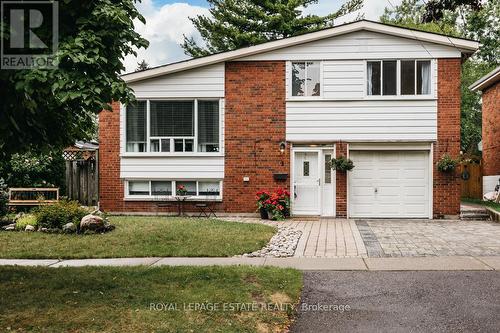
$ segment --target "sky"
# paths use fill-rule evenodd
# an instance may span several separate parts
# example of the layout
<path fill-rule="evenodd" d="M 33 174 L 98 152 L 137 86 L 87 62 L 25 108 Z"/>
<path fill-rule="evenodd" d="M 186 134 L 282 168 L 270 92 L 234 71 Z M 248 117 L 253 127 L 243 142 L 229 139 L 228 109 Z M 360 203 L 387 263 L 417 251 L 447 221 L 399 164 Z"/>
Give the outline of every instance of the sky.
<path fill-rule="evenodd" d="M 199 34 L 188 18 L 200 15 L 208 15 L 208 3 L 203 0 L 142 0 L 142 2 L 135 5 L 147 21 L 145 25 L 136 20 L 134 29 L 151 43 L 147 50 L 139 49 L 137 57 L 127 56 L 125 60 L 126 72 L 135 71 L 138 62 L 144 60 L 152 67 L 187 59 L 180 45 L 183 40 L 183 36 L 193 37 L 196 41 L 202 41 Z M 382 14 L 385 7 L 397 6 L 402 0 L 366 0 L 362 11 L 366 19 L 377 20 Z M 304 14 L 312 14 L 323 15 L 337 10 L 344 1 L 340 0 L 319 0 L 318 4 L 311 5 L 304 10 Z M 340 19 L 338 23 L 356 18 L 356 13 Z"/>

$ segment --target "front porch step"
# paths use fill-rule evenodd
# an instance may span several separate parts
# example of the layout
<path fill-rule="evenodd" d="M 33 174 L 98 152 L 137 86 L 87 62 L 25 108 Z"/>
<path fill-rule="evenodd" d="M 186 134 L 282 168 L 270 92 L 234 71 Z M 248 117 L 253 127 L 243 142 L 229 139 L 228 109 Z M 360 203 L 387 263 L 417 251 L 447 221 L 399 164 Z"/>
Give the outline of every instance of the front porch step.
<path fill-rule="evenodd" d="M 460 218 L 462 220 L 482 220 L 487 221 L 485 220 L 490 220 L 490 215 L 488 211 L 486 210 L 467 210 L 465 211 L 461 211 Z"/>

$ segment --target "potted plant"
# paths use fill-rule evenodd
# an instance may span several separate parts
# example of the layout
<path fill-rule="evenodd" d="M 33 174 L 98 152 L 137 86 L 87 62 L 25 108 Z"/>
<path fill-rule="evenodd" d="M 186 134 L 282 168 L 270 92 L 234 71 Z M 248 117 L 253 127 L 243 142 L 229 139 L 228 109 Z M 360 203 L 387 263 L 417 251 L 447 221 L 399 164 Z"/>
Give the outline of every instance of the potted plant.
<path fill-rule="evenodd" d="M 186 196 L 188 192 L 184 185 L 178 185 L 176 191 L 177 196 Z"/>
<path fill-rule="evenodd" d="M 264 190 L 265 191 L 260 191 L 256 193 L 256 197 L 258 209 L 259 210 L 261 219 L 268 219 L 268 216 L 265 202 L 269 199 L 270 195 L 269 192 Z"/>
<path fill-rule="evenodd" d="M 264 202 L 268 214 L 270 219 L 275 220 L 284 220 L 288 216 L 290 211 L 290 194 L 286 189 L 278 188 L 270 194 L 269 198 Z"/>
<path fill-rule="evenodd" d="M 330 161 L 330 165 L 332 169 L 343 172 L 349 171 L 353 169 L 354 167 L 353 161 L 343 156 L 339 156 L 338 158 L 334 158 Z"/>
<path fill-rule="evenodd" d="M 446 154 L 444 154 L 437 163 L 437 169 L 441 172 L 446 173 L 450 173 L 454 171 L 458 163 L 457 161 L 453 159 L 450 155 Z"/>

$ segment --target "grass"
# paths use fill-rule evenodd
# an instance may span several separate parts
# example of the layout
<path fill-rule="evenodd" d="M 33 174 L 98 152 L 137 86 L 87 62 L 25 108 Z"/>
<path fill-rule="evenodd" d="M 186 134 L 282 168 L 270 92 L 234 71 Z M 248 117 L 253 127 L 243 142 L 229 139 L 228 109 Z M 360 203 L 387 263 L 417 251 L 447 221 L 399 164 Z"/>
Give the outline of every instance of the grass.
<path fill-rule="evenodd" d="M 123 268 L 99 267 L 67 268 L 17 267 L 5 266 L 0 268 L 0 322 L 0 331 L 31 332 L 219 332 L 273 332 L 286 330 L 294 313 L 293 307 L 298 304 L 302 282 L 301 273 L 292 269 L 237 267 L 169 267 L 147 268 L 143 267 Z M 262 306 L 258 305 L 258 311 L 234 311 L 235 303 L 281 303 L 281 309 L 274 311 L 264 311 Z M 214 309 L 186 309 L 190 306 L 194 307 L 194 302 L 206 308 L 211 304 Z M 168 309 L 159 310 L 159 303 L 168 304 Z M 229 304 L 233 304 L 233 310 L 228 310 Z"/>
<path fill-rule="evenodd" d="M 110 222 L 116 226 L 115 230 L 105 234 L 89 235 L 75 235 L 51 234 L 36 232 L 0 232 L 0 258 L 59 258 L 63 259 L 76 258 L 144 257 L 156 256 L 161 257 L 181 256 L 192 257 L 225 257 L 255 251 L 265 246 L 275 232 L 275 228 L 259 224 L 250 224 L 207 219 L 160 217 L 146 217 L 129 216 L 125 217 L 111 217 Z"/>
<path fill-rule="evenodd" d="M 462 197 L 461 201 L 467 203 L 475 204 L 489 207 L 497 211 L 498 212 L 500 212 L 500 203 L 491 202 L 487 201 L 483 201 L 479 199 L 463 198 Z"/>

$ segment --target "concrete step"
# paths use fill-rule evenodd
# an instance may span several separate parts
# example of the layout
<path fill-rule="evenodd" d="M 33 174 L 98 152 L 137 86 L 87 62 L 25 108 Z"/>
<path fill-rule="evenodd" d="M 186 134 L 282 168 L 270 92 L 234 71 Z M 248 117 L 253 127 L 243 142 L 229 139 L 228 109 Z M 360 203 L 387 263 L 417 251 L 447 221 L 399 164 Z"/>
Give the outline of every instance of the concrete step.
<path fill-rule="evenodd" d="M 465 211 L 461 211 L 460 218 L 463 220 L 490 220 L 490 215 L 487 210 L 467 210 Z"/>

